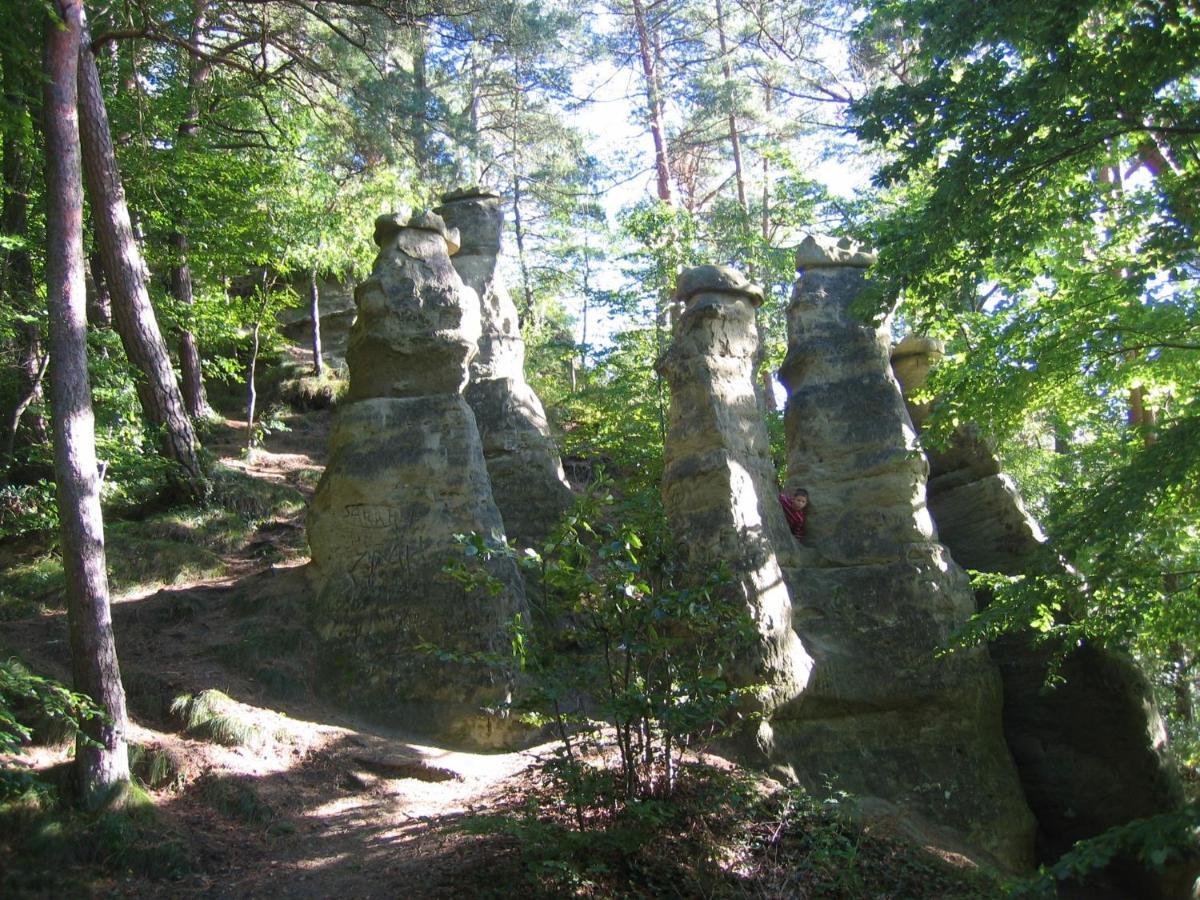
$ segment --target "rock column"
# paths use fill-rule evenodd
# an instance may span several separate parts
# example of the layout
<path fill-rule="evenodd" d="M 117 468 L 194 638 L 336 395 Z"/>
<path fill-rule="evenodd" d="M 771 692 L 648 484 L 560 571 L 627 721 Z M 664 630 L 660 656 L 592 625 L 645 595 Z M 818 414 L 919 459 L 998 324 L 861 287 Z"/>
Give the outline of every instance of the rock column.
<path fill-rule="evenodd" d="M 477 291 L 481 303 L 482 327 L 478 354 L 471 362 L 466 397 L 476 417 L 495 500 L 501 512 L 508 538 L 519 546 L 540 544 L 570 504 L 571 495 L 556 448 L 553 443 L 542 404 L 524 378 L 525 352 L 516 308 L 497 270 L 503 222 L 499 196 L 473 188 L 445 194 L 436 212 L 461 233 L 462 248 L 451 262 L 465 284 Z"/>
<path fill-rule="evenodd" d="M 883 330 L 857 321 L 850 311 L 873 256 L 845 242 L 835 244 L 808 238 L 796 254 L 800 277 L 788 310 L 789 351 L 780 373 L 789 393 L 786 415 L 789 487 L 806 487 L 810 497 L 803 567 L 790 573 L 795 592 L 794 628 L 815 662 L 804 694 L 774 717 L 777 757 L 807 783 L 820 787 L 826 779 L 855 796 L 866 814 L 891 819 L 918 837 L 990 856 L 1003 866 L 1019 870 L 1032 862 L 1033 823 L 1002 734 L 1000 681 L 984 649 L 975 648 L 939 655 L 975 609 L 968 580 L 938 541 L 925 501 L 926 464 L 888 362 L 890 342 Z"/>
<path fill-rule="evenodd" d="M 686 306 L 676 325 L 673 343 L 658 364 L 671 389 L 663 482 L 664 505 L 674 532 L 688 555 L 688 562 L 704 570 L 724 561 L 734 575 L 729 597 L 748 608 L 756 623 L 760 641 L 748 676 L 768 686 L 759 701 L 767 713 L 800 694 L 812 664 L 791 627 L 791 603 L 774 547 L 792 540 L 780 506 L 767 434 L 756 396 L 757 332 L 754 309 L 763 302 L 763 291 L 732 269 L 704 266 L 685 270 L 678 279 L 675 299 Z M 769 727 L 759 731 L 760 750 L 769 751 Z"/>
<path fill-rule="evenodd" d="M 485 710 L 505 700 L 511 688 L 507 675 L 464 661 L 468 657 L 508 651 L 507 621 L 526 606 L 518 572 L 511 563 L 497 564 L 493 572 L 503 588 L 498 595 L 468 593 L 441 573 L 447 559 L 457 552 L 453 535 L 474 531 L 502 541 L 503 525 L 491 492 L 475 419 L 462 394 L 480 331 L 478 299 L 453 268 L 448 254 L 457 249 L 457 235 L 435 214 L 384 217 L 377 220 L 375 239 L 380 248 L 372 273 L 354 292 L 359 314 L 349 338 L 350 389 L 332 428 L 329 462 L 310 508 L 307 523 L 316 598 L 312 613 L 340 694 L 386 717 L 438 739 L 473 747 L 505 746 L 517 739 L 517 732 Z"/>
<path fill-rule="evenodd" d="M 1026 631 L 1003 635 L 989 646 L 1004 683 L 1004 729 L 1030 805 L 1038 821 L 1038 862 L 1052 862 L 1074 843 L 1131 820 L 1177 809 L 1184 799 L 1166 751 L 1166 735 L 1148 683 L 1132 660 L 1123 654 L 1089 644 L 1070 650 L 1058 660 L 1053 683 L 1048 682 L 1058 649 Z M 929 506 L 941 538 L 959 564 L 978 571 L 1015 575 L 1048 571 L 1069 581 L 1073 576 L 1048 545 L 1036 520 L 1025 509 L 1014 482 L 1004 474 L 989 441 L 973 425 L 961 426 L 943 447 L 925 449 L 930 465 Z M 909 335 L 892 349 L 892 367 L 906 394 L 917 392 L 944 351 L 939 341 Z M 1158 877 L 1125 859 L 1113 874 L 1145 896 L 1183 896 L 1198 868 L 1194 859 Z M 928 416 L 931 405 L 909 403 L 914 422 L 920 427 Z M 978 601 L 985 606 L 991 596 L 981 590 Z"/>

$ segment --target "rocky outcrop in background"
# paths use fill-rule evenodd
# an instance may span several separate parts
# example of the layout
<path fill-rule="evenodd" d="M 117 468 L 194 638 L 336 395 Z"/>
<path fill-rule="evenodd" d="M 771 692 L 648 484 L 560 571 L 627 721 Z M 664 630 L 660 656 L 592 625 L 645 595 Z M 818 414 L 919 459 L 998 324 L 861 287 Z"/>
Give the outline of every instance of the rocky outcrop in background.
<path fill-rule="evenodd" d="M 685 270 L 678 278 L 675 299 L 686 306 L 675 327 L 673 342 L 657 366 L 670 385 L 671 397 L 662 491 L 665 510 L 689 564 L 703 571 L 725 562 L 734 578 L 726 589 L 729 598 L 751 611 L 759 636 L 756 659 L 749 661 L 747 677 L 765 683 L 768 689 L 760 698 L 760 708 L 767 713 L 800 694 L 812 664 L 791 627 L 791 602 L 774 548 L 792 539 L 778 501 L 775 475 L 765 425 L 756 397 L 758 344 L 755 310 L 763 301 L 763 290 L 730 268 L 704 266 Z M 768 729 L 758 736 L 765 749 L 770 745 Z"/>
<path fill-rule="evenodd" d="M 1148 683 L 1134 662 L 1123 654 L 1088 644 L 1065 651 L 1027 631 L 1004 635 L 989 646 L 1004 683 L 1004 728 L 1028 801 L 1038 821 L 1038 861 L 1052 862 L 1078 841 L 1132 820 L 1178 809 L 1184 797 L 1166 753 L 1166 734 Z M 960 426 L 944 446 L 926 446 L 930 468 L 928 503 L 941 538 L 957 562 L 971 570 L 1008 575 L 1032 574 L 1048 569 L 1068 582 L 1074 577 L 1054 554 L 1036 520 L 1027 511 L 1012 480 L 1005 475 L 990 444 L 973 425 Z M 943 351 L 940 341 L 908 335 L 892 349 L 892 367 L 907 396 L 919 392 Z M 1143 896 L 1185 896 L 1178 885 L 1189 885 L 1196 866 L 1183 866 L 1159 880 L 1127 859 L 1114 874 Z M 918 427 L 925 425 L 932 403 L 908 404 Z M 981 608 L 991 600 L 985 589 L 977 594 Z M 1049 682 L 1055 657 L 1062 656 L 1053 682 Z"/>
<path fill-rule="evenodd" d="M 866 814 L 891 818 L 918 835 L 986 855 L 1015 870 L 1032 862 L 1034 825 L 1002 733 L 1000 680 L 984 648 L 939 655 L 975 609 L 968 579 L 939 542 L 925 503 L 926 463 L 889 364 L 890 343 L 884 329 L 861 323 L 849 312 L 873 256 L 845 241 L 835 244 L 809 238 L 796 253 L 800 275 L 788 311 L 789 350 L 780 373 L 787 390 L 788 488 L 805 487 L 810 495 L 807 536 L 798 568 L 787 573 L 793 588 L 794 626 L 814 665 L 804 694 L 774 715 L 776 759 L 806 783 L 822 789 L 827 781 L 855 796 Z"/>
<path fill-rule="evenodd" d="M 466 397 L 476 417 L 493 494 L 503 517 L 507 537 L 519 546 L 539 545 L 571 503 L 571 493 L 540 401 L 524 378 L 525 352 L 517 310 L 497 270 L 503 225 L 503 216 L 499 196 L 473 187 L 445 194 L 435 212 L 461 234 L 461 250 L 450 260 L 464 283 L 478 294 L 481 307 L 481 331 L 478 354 L 472 359 Z"/>
<path fill-rule="evenodd" d="M 458 659 L 482 653 L 507 653 L 507 621 L 526 606 L 519 575 L 511 561 L 497 561 L 492 572 L 505 587 L 497 596 L 466 592 L 441 571 L 455 549 L 454 534 L 478 532 L 503 541 L 503 523 L 492 496 L 475 418 L 462 395 L 480 332 L 479 301 L 450 264 L 449 252 L 457 248 L 457 236 L 436 214 L 381 216 L 374 236 L 380 248 L 371 276 L 356 289 L 358 316 L 349 338 L 350 388 L 346 402 L 339 407 L 331 435 L 329 461 L 310 508 L 307 523 L 316 598 L 311 611 L 333 673 L 345 681 L 341 693 L 361 706 L 368 702 L 376 714 L 449 743 L 483 748 L 510 745 L 521 733 L 484 710 L 506 699 L 512 687 L 506 675 Z"/>

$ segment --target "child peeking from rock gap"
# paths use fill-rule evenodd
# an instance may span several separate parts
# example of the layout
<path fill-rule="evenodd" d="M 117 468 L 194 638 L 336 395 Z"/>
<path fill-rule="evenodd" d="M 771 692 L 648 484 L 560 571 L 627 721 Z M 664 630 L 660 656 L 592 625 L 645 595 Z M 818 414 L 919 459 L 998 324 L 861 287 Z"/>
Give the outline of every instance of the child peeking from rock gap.
<path fill-rule="evenodd" d="M 806 516 L 809 497 L 807 491 L 802 488 L 796 488 L 789 494 L 781 491 L 778 496 L 784 511 L 790 531 L 797 540 L 803 540 L 805 536 Z"/>

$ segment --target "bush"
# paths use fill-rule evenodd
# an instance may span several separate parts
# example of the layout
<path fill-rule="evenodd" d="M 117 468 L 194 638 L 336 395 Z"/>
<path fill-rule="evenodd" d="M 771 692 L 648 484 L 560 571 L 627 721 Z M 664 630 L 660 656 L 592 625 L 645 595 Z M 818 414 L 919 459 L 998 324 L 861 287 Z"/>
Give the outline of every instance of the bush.
<path fill-rule="evenodd" d="M 511 626 L 511 651 L 525 682 L 514 707 L 532 724 L 550 726 L 559 739 L 556 759 L 545 769 L 572 810 L 579 831 L 591 830 L 600 811 L 610 814 L 650 800 L 668 798 L 677 790 L 682 753 L 732 731 L 739 723 L 738 705 L 756 686 L 732 684 L 728 674 L 735 660 L 751 647 L 756 634 L 747 610 L 722 598 L 723 572 L 689 573 L 673 562 L 682 556 L 670 541 L 660 509 L 645 514 L 627 505 L 617 507 L 601 482 L 567 515 L 541 550 L 494 546 L 478 535 L 460 537 L 466 561 L 450 565 L 448 572 L 470 589 L 501 589 L 487 572 L 486 563 L 499 556 L 514 558 L 525 574 L 532 616 L 518 616 Z"/>

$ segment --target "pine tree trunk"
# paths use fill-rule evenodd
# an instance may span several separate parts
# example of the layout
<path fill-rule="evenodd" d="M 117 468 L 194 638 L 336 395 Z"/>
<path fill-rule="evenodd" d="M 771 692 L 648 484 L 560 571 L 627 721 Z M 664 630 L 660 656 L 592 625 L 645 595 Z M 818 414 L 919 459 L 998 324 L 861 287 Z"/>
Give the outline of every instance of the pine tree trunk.
<path fill-rule="evenodd" d="M 194 333 L 188 327 L 180 328 L 179 342 L 180 380 L 184 404 L 188 414 L 193 419 L 206 417 L 210 411 L 204 387 L 199 349 Z M 181 231 L 171 234 L 168 239 L 175 254 L 175 265 L 171 267 L 170 284 L 172 295 L 184 308 L 189 309 L 194 306 L 193 284 L 187 259 L 188 241 L 186 234 Z"/>
<path fill-rule="evenodd" d="M 88 299 L 87 316 L 89 325 L 95 328 L 110 328 L 112 324 L 112 316 L 111 299 L 99 252 L 94 252 L 89 255 L 89 266 L 95 291 Z"/>
<path fill-rule="evenodd" d="M 323 366 L 320 323 L 319 292 L 316 267 L 312 266 L 309 273 L 309 298 L 310 316 L 312 323 L 312 352 L 314 373 L 319 376 L 323 373 Z"/>
<path fill-rule="evenodd" d="M 715 4 L 716 20 L 723 75 L 729 135 L 735 171 L 735 180 L 738 202 L 744 214 L 749 212 L 741 149 L 740 133 L 738 129 L 733 100 L 733 87 L 732 70 L 729 59 L 722 0 L 716 0 Z"/>
<path fill-rule="evenodd" d="M 210 413 L 204 386 L 199 348 L 194 334 L 189 327 L 183 327 L 179 335 L 179 350 L 181 385 L 186 410 L 193 419 L 202 418 Z M 174 264 L 171 269 L 170 284 L 172 295 L 188 311 L 194 306 L 194 291 L 188 259 L 187 217 L 180 214 L 177 230 L 168 237 L 174 256 Z M 211 63 L 191 57 L 189 61 L 188 86 L 188 105 L 186 116 L 177 128 L 177 147 L 183 150 L 200 130 L 199 90 L 209 80 L 212 70 Z M 207 31 L 208 0 L 195 0 L 190 40 L 193 45 L 198 45 Z"/>
<path fill-rule="evenodd" d="M 162 454 L 179 465 L 175 476 L 179 487 L 185 494 L 199 499 L 207 494 L 208 484 L 198 456 L 196 438 L 149 298 L 144 265 L 134 235 L 115 155 L 96 64 L 85 29 L 85 39 L 79 49 L 79 120 L 83 151 L 83 168 L 95 221 L 97 239 L 113 306 L 114 322 L 129 360 L 145 376 L 138 384 L 139 399 L 149 424 L 162 432 Z"/>
<path fill-rule="evenodd" d="M 129 780 L 126 707 L 111 625 L 93 421 L 86 358 L 86 300 L 82 235 L 83 199 L 77 105 L 77 70 L 82 29 L 81 0 L 57 0 L 64 27 L 47 24 L 44 118 L 47 152 L 47 286 L 50 325 L 51 385 L 57 493 L 65 574 L 73 676 L 76 690 L 91 696 L 106 714 L 106 721 L 89 721 L 76 747 L 76 769 L 82 802 L 87 810 L 103 806 L 117 785 Z"/>
<path fill-rule="evenodd" d="M 646 89 L 649 124 L 655 151 L 655 166 L 658 198 L 667 204 L 672 202 L 670 167 L 656 55 L 653 48 L 647 18 L 641 0 L 633 0 L 632 6 L 635 18 L 635 26 Z"/>

